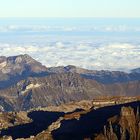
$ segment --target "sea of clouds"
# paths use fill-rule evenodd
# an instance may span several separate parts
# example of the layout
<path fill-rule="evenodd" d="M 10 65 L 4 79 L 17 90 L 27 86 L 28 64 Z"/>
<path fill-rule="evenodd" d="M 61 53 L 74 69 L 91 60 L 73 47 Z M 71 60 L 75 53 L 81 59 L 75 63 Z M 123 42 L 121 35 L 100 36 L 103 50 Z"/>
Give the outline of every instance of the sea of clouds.
<path fill-rule="evenodd" d="M 10 56 L 22 54 L 28 54 L 48 67 L 60 66 L 73 65 L 89 69 L 95 69 L 102 70 L 100 69 L 109 70 L 119 70 L 128 71 L 132 69 L 140 67 L 140 43 L 139 39 L 140 31 L 140 19 L 98 19 L 93 19 L 10 19 L 0 20 L 0 56 Z"/>
<path fill-rule="evenodd" d="M 56 42 L 55 44 L 49 45 L 40 46 L 38 45 L 34 45 L 4 44 L 0 44 L 0 55 L 3 56 L 10 56 L 22 54 L 28 54 L 48 67 L 60 66 L 73 65 L 89 69 L 95 69 L 102 70 L 100 69 L 115 70 L 119 70 L 128 71 L 132 69 L 140 67 L 140 45 L 125 43 L 120 43 L 102 44 L 99 46 L 94 46 L 94 44 L 78 43 L 80 44 L 66 44 L 62 42 Z"/>

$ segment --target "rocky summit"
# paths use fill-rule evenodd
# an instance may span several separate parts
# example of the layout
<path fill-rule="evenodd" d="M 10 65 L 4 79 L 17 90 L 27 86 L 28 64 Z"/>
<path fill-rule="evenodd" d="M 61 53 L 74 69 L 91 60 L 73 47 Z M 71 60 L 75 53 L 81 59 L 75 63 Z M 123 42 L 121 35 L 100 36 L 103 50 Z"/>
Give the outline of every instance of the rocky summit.
<path fill-rule="evenodd" d="M 5 88 L 9 86 L 10 86 L 18 81 L 27 77 L 36 75 L 36 76 L 45 72 L 46 72 L 47 68 L 37 61 L 33 59 L 33 58 L 26 54 L 25 55 L 21 55 L 9 57 L 3 57 L 5 56 L 0 57 L 0 88 Z"/>

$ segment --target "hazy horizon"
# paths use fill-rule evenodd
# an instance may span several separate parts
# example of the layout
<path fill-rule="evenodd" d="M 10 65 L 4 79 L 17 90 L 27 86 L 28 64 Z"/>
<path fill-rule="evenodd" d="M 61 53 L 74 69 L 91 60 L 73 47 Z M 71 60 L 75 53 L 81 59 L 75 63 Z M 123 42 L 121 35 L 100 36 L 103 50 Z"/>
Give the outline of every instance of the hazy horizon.
<path fill-rule="evenodd" d="M 54 0 L 26 0 L 22 1 L 16 0 L 5 0 L 0 2 L 0 55 L 7 55 L 5 56 L 22 54 L 26 53 L 30 55 L 47 66 L 74 65 L 85 68 L 90 69 L 96 69 L 121 70 L 128 71 L 134 68 L 140 67 L 140 20 L 140 7 L 139 9 L 140 1 L 138 0 L 94 0 L 60 0 L 62 1 Z"/>
<path fill-rule="evenodd" d="M 134 68 L 140 67 L 140 42 L 139 38 L 140 32 L 140 18 L 136 18 L 132 20 L 131 18 L 9 18 L 1 19 L 0 17 L 0 55 L 11 56 L 11 55 L 28 54 L 37 60 L 41 62 L 47 66 L 74 65 L 85 68 L 90 69 L 96 69 L 121 70 L 128 71 Z"/>

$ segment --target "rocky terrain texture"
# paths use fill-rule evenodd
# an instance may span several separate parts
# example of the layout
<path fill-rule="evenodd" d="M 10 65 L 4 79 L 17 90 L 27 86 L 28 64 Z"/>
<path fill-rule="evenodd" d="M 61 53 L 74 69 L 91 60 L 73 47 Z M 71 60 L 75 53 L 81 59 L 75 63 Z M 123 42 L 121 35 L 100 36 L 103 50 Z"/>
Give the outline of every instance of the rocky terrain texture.
<path fill-rule="evenodd" d="M 140 80 L 140 68 L 134 69 L 129 72 L 131 73 L 128 73 L 120 71 L 111 71 L 103 70 L 99 71 L 95 70 L 89 70 L 85 69 L 70 65 L 69 66 L 65 66 L 53 67 L 47 68 L 37 61 L 28 55 L 26 54 L 22 55 L 8 57 L 2 56 L 0 58 L 0 81 L 2 84 L 0 88 L 3 88 L 11 85 L 22 79 L 24 79 L 30 76 L 33 77 L 37 77 L 44 76 L 52 74 L 65 73 L 69 72 L 73 73 L 77 73 L 81 75 L 83 77 L 88 79 L 92 79 L 104 84 L 108 84 L 124 82 L 139 80 Z"/>
<path fill-rule="evenodd" d="M 105 125 L 104 128 L 103 133 L 101 133 L 94 139 L 97 140 L 139 140 L 140 138 L 140 122 L 139 107 L 138 107 L 136 112 L 134 112 L 134 109 L 130 107 L 123 107 L 122 106 L 121 111 L 119 116 L 115 116 L 111 118 L 108 119 L 108 125 Z"/>
<path fill-rule="evenodd" d="M 33 108 L 53 106 L 57 106 L 66 103 L 84 100 L 91 100 L 97 97 L 110 95 L 111 96 L 140 96 L 140 76 L 139 69 L 132 70 L 132 72 L 128 73 L 116 71 L 97 71 L 89 70 L 78 68 L 74 66 L 58 67 L 47 68 L 40 63 L 35 60 L 28 55 L 24 54 L 26 55 L 22 55 L 10 57 L 0 57 L 0 111 L 14 111 L 27 110 Z"/>
<path fill-rule="evenodd" d="M 119 71 L 108 71 L 104 70 L 100 71 L 92 70 L 88 70 L 70 65 L 68 66 L 63 66 L 47 68 L 40 63 L 29 56 L 28 54 L 9 57 L 1 56 L 0 59 L 0 128 L 0 139 L 5 140 L 11 140 L 15 139 L 24 140 L 81 140 L 93 140 L 91 139 L 100 140 L 140 140 L 140 121 L 139 117 L 140 95 L 140 68 L 134 69 L 128 73 Z"/>
<path fill-rule="evenodd" d="M 66 73 L 64 74 L 50 75 L 50 76 L 39 78 L 29 78 L 25 80 L 23 80 L 17 83 L 17 84 L 6 89 L 0 90 L 0 95 L 3 99 L 6 104 L 9 104 L 4 108 L 3 106 L 3 110 L 12 110 L 10 109 L 17 110 L 26 110 L 31 108 L 35 108 L 40 106 L 43 107 L 54 105 L 59 105 L 65 103 L 67 103 L 73 101 L 78 101 L 91 99 L 96 96 L 104 94 L 103 93 L 103 89 L 102 89 L 100 84 L 93 80 L 88 80 L 81 77 L 77 74 L 70 73 Z M 4 104 L 0 103 L 1 107 Z"/>
<path fill-rule="evenodd" d="M 134 69 L 129 72 L 131 73 L 128 73 L 120 71 L 111 71 L 103 70 L 99 71 L 95 70 L 89 70 L 77 67 L 72 65 L 66 66 L 53 67 L 47 68 L 37 61 L 28 55 L 26 54 L 22 55 L 14 56 L 7 57 L 3 56 L 0 57 L 0 81 L 10 80 L 12 78 L 18 78 L 20 75 L 20 78 L 24 78 L 30 76 L 40 76 L 50 74 L 64 73 L 68 72 L 81 74 L 81 76 L 85 77 L 85 78 L 97 80 L 97 81 L 105 84 L 109 83 L 124 82 L 129 81 L 140 80 L 140 68 Z"/>
<path fill-rule="evenodd" d="M 94 100 L 84 100 L 77 102 L 73 102 L 73 101 L 69 103 L 58 105 L 60 106 L 49 106 L 44 108 L 38 107 L 40 108 L 34 108 L 30 109 L 30 111 L 34 110 L 39 111 L 47 111 L 60 112 L 69 113 L 67 112 L 72 112 L 79 109 L 79 110 L 83 109 L 81 110 L 88 110 L 94 106 L 93 101 Z M 140 100 L 137 96 L 136 98 L 131 100 L 130 102 L 135 101 L 136 101 Z"/>
<path fill-rule="evenodd" d="M 33 108 L 41 107 L 45 107 L 54 105 L 56 106 L 74 101 L 88 100 L 92 100 L 92 99 L 97 97 L 110 95 L 111 96 L 136 96 L 140 95 L 140 81 L 130 82 L 121 84 L 119 83 L 107 85 L 101 84 L 94 80 L 86 79 L 80 76 L 79 74 L 75 73 L 69 73 L 71 72 L 67 73 L 55 74 L 44 77 L 31 77 L 24 80 L 19 81 L 18 83 L 8 88 L 0 90 L 0 102 L 1 110 L 6 111 L 14 111 L 27 110 Z"/>
<path fill-rule="evenodd" d="M 81 108 L 75 109 L 75 111 L 65 113 L 63 112 L 51 112 L 43 110 L 43 111 L 39 110 L 29 111 L 27 116 L 30 118 L 31 122 L 30 122 L 23 124 L 11 126 L 6 129 L 2 129 L 0 134 L 2 139 L 10 138 L 14 139 L 23 140 L 79 140 L 125 140 L 129 139 L 134 140 L 138 140 L 139 138 L 139 116 L 140 118 L 139 111 L 140 102 L 136 101 L 134 102 L 133 102 L 117 105 L 108 106 L 99 108 L 95 110 L 93 106 L 89 109 L 85 110 Z"/>
<path fill-rule="evenodd" d="M 119 105 L 111 106 L 100 108 L 96 110 L 91 109 L 87 111 L 81 111 L 65 115 L 63 121 L 61 121 L 61 126 L 60 128 L 53 131 L 52 130 L 52 135 L 54 139 L 58 140 L 62 140 L 66 139 L 71 140 L 81 140 L 83 139 L 94 140 L 138 140 L 139 138 L 139 116 L 140 118 L 139 111 L 139 102 L 134 102 L 132 103 L 123 104 Z M 90 133 L 93 132 L 92 134 Z"/>
<path fill-rule="evenodd" d="M 110 98 L 110 101 L 114 101 L 122 99 L 122 100 L 121 104 L 115 105 L 117 104 L 112 105 L 108 104 L 110 106 L 104 105 L 107 107 L 101 107 L 95 108 L 95 105 L 92 103 L 96 101 L 89 101 L 71 102 L 71 103 L 55 107 L 56 106 L 45 108 L 41 108 L 33 110 L 33 109 L 27 112 L 22 111 L 18 112 L 1 112 L 0 118 L 1 122 L 1 132 L 0 136 L 2 136 L 1 139 L 14 139 L 25 140 L 23 139 L 30 140 L 42 140 L 61 139 L 80 140 L 86 138 L 100 138 L 104 133 L 105 132 L 101 133 L 104 126 L 104 128 L 106 128 L 107 133 L 109 129 L 110 128 L 108 124 L 111 124 L 114 130 L 114 124 L 115 125 L 117 124 L 116 123 L 120 122 L 120 117 L 119 113 L 126 110 L 121 107 L 126 106 L 126 107 L 130 106 L 133 107 L 136 113 L 136 106 L 140 106 L 139 97 L 136 102 L 134 98 L 131 102 L 130 102 L 129 98 L 123 97 L 117 97 L 111 98 L 113 97 L 107 97 L 106 100 L 107 102 Z M 102 101 L 98 99 L 97 98 L 97 102 L 102 102 Z M 137 110 L 137 119 L 138 117 L 138 108 Z M 105 102 L 105 98 L 101 99 Z M 115 129 L 116 130 L 122 130 L 120 129 Z M 128 101 L 130 103 L 125 103 Z M 121 125 L 124 126 L 124 124 Z"/>
<path fill-rule="evenodd" d="M 102 96 L 140 96 L 140 75 L 139 68 L 133 70 L 129 73 L 118 71 L 102 71 L 88 70 L 80 68 L 73 66 L 65 66 L 47 68 L 40 63 L 29 56 L 29 55 L 25 54 L 25 55 L 14 56 L 10 57 L 3 57 L 5 56 L 0 57 L 0 111 L 14 111 L 27 110 L 33 108 L 53 106 L 57 106 L 62 104 L 67 103 L 84 100 L 91 100 L 94 98 Z"/>
<path fill-rule="evenodd" d="M 21 124 L 25 124 L 31 122 L 32 120 L 26 115 L 29 113 L 22 111 L 18 112 L 1 112 L 0 115 L 0 129 L 6 128 Z"/>
<path fill-rule="evenodd" d="M 0 88 L 5 88 L 17 82 L 22 79 L 25 79 L 26 77 L 33 76 L 41 76 L 41 74 L 44 74 L 47 70 L 47 68 L 40 63 L 29 56 L 30 55 L 25 54 L 25 55 L 14 56 L 10 57 L 1 56 L 0 59 Z"/>
<path fill-rule="evenodd" d="M 71 65 L 67 66 L 63 67 L 65 66 L 54 67 L 48 68 L 48 72 L 57 74 L 58 73 L 67 73 L 65 72 L 77 73 L 81 75 L 83 77 L 89 79 L 96 80 L 97 82 L 105 84 L 120 83 L 132 81 L 140 80 L 140 68 L 134 69 L 132 70 L 128 73 L 121 71 L 113 71 L 103 70 L 99 71 L 95 70 L 89 70 L 81 68 Z"/>

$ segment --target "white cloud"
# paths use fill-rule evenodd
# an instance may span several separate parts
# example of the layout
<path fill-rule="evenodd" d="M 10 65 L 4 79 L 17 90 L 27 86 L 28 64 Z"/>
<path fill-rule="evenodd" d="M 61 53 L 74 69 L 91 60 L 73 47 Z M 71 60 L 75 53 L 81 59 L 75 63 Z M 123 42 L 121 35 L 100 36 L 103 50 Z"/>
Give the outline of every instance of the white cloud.
<path fill-rule="evenodd" d="M 93 45 L 80 44 L 75 45 L 71 44 L 71 46 L 66 44 L 62 42 L 56 42 L 56 44 L 52 45 L 48 45 L 43 47 L 41 46 L 26 45 L 26 46 L 21 45 L 21 46 L 13 44 L 0 44 L 0 55 L 10 56 L 13 55 L 24 54 L 26 53 L 30 55 L 47 66 L 49 67 L 51 66 L 70 65 L 74 65 L 90 69 L 100 69 L 121 70 L 127 70 L 125 71 L 135 68 L 140 67 L 140 45 L 113 43 L 115 44 L 102 45 L 98 47 Z"/>

